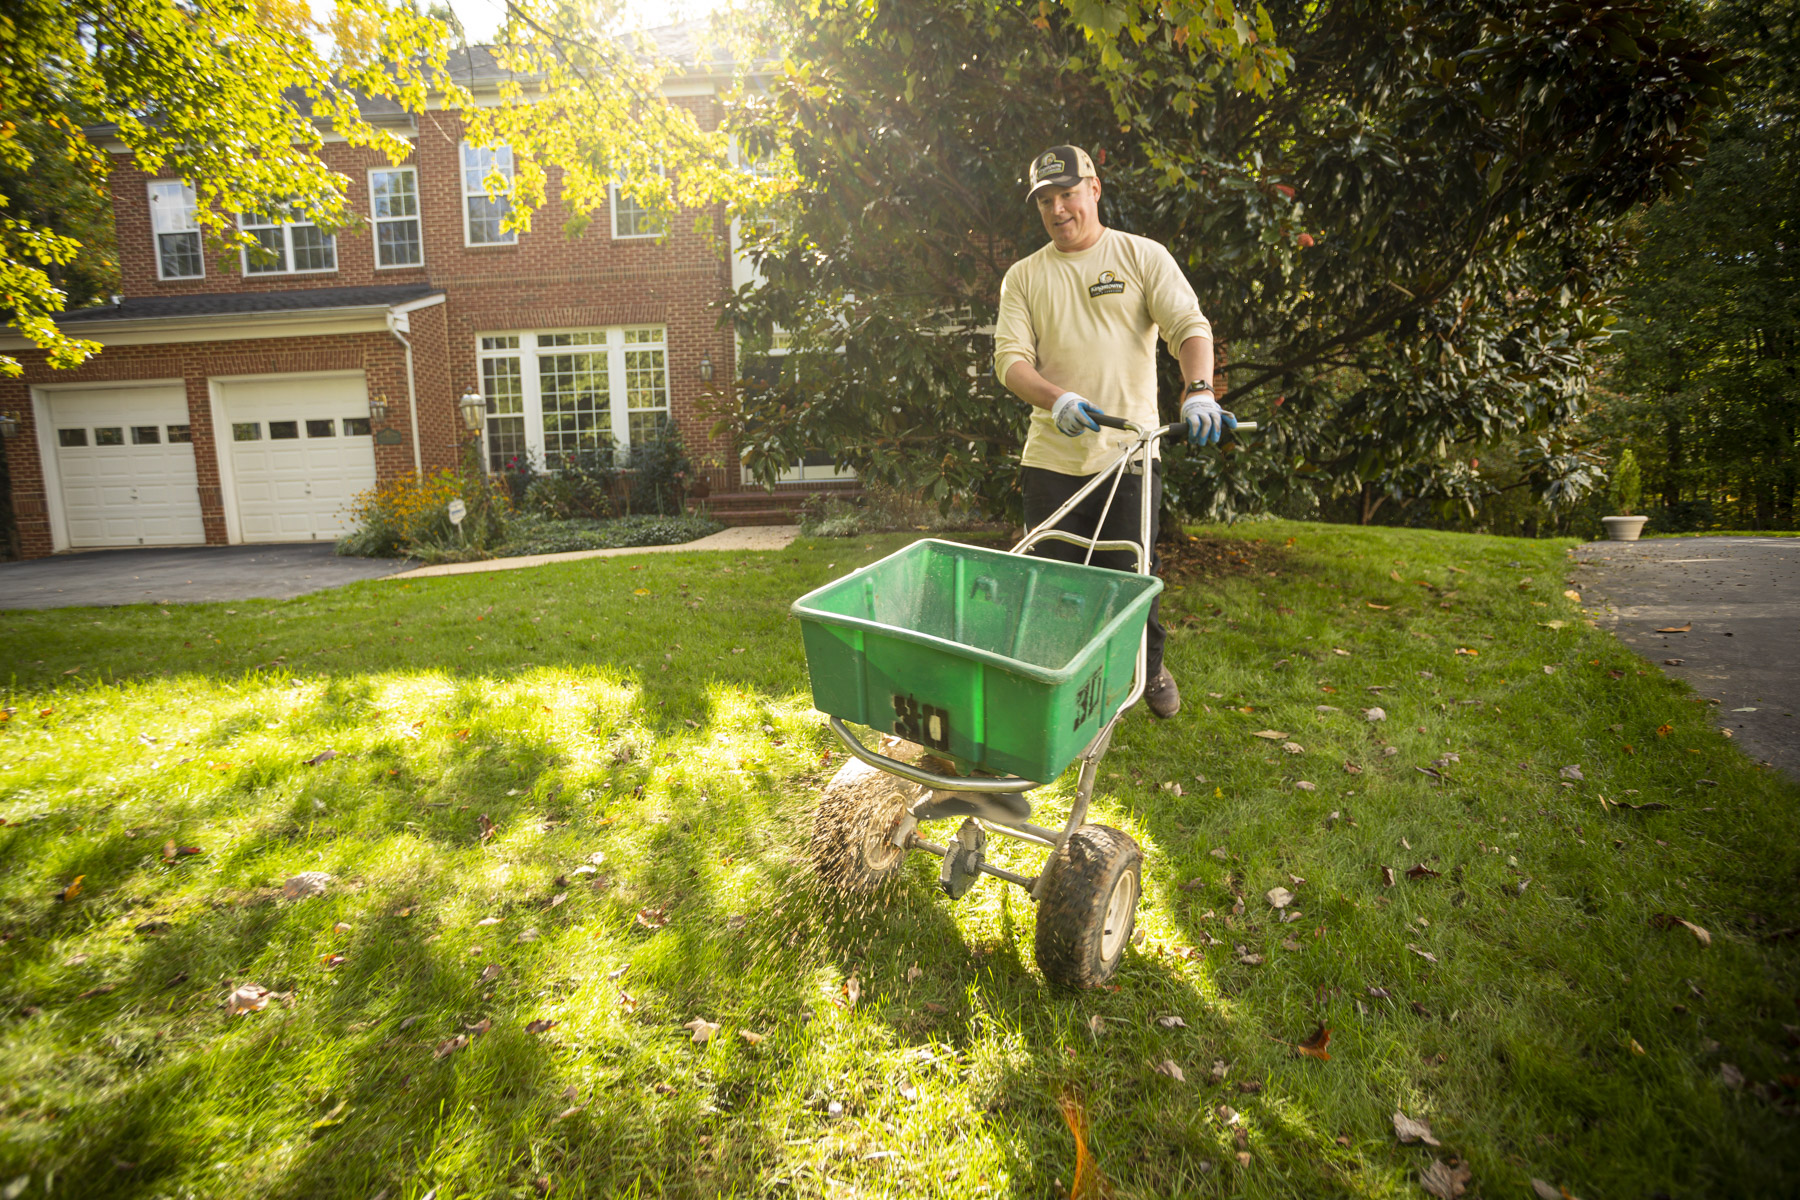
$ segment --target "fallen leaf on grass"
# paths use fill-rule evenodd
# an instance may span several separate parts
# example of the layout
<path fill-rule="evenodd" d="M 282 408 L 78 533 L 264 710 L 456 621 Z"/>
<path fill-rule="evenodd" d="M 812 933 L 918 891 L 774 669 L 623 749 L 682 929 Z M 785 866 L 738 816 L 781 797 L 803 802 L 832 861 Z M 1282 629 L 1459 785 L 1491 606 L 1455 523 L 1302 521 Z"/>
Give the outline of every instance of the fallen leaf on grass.
<path fill-rule="evenodd" d="M 533 942 L 539 939 L 540 935 L 538 931 L 534 928 L 528 928 L 520 932 L 516 940 L 519 943 L 526 943 Z"/>
<path fill-rule="evenodd" d="M 1568 765 L 1559 769 L 1559 778 L 1580 781 L 1584 781 L 1585 777 L 1578 765 Z"/>
<path fill-rule="evenodd" d="M 1454 654 L 1461 656 L 1479 656 L 1479 651 L 1471 648 L 1462 648 L 1460 647 L 1455 649 Z"/>
<path fill-rule="evenodd" d="M 747 925 L 747 915 L 743 914 L 733 914 L 727 917 L 726 924 L 727 928 L 733 930 L 741 930 Z"/>
<path fill-rule="evenodd" d="M 1409 879 L 1432 878 L 1441 876 L 1441 872 L 1432 869 L 1420 863 L 1408 869 L 1405 873 Z"/>
<path fill-rule="evenodd" d="M 1532 1178 L 1530 1182 L 1535 1195 L 1541 1200 L 1579 1200 L 1565 1187 L 1558 1187 L 1540 1179 Z"/>
<path fill-rule="evenodd" d="M 1442 1145 L 1432 1134 L 1429 1122 L 1410 1118 L 1397 1108 L 1392 1117 L 1392 1123 L 1396 1136 L 1401 1143 L 1408 1144 L 1419 1142 L 1433 1147 Z"/>
<path fill-rule="evenodd" d="M 1155 1024 L 1166 1029 L 1187 1028 L 1187 1024 L 1183 1018 L 1177 1015 L 1164 1015 L 1155 1018 Z"/>
<path fill-rule="evenodd" d="M 459 1034 L 438 1044 L 434 1050 L 433 1055 L 434 1059 L 442 1059 L 467 1046 L 470 1039 L 465 1035 Z"/>
<path fill-rule="evenodd" d="M 567 898 L 567 892 L 561 892 L 551 897 L 546 904 L 546 908 L 554 908 L 565 902 Z"/>
<path fill-rule="evenodd" d="M 703 1018 L 696 1018 L 680 1026 L 691 1032 L 692 1040 L 695 1044 L 705 1045 L 721 1026 L 717 1023 L 707 1021 Z"/>
<path fill-rule="evenodd" d="M 1299 790 L 1306 791 L 1312 791 L 1316 790 L 1316 785 L 1309 781 L 1301 780 L 1295 782 L 1294 787 Z"/>
<path fill-rule="evenodd" d="M 1210 856 L 1222 861 L 1228 859 L 1228 853 L 1224 847 L 1216 847 L 1208 852 Z"/>
<path fill-rule="evenodd" d="M 492 1030 L 492 1018 L 484 1018 L 480 1021 L 465 1026 L 465 1031 L 472 1036 L 478 1036 Z"/>
<path fill-rule="evenodd" d="M 1428 951 L 1419 948 L 1411 943 L 1406 943 L 1406 949 L 1425 960 L 1431 963 L 1435 964 L 1439 961 L 1435 955 Z"/>
<path fill-rule="evenodd" d="M 486 927 L 500 924 L 504 919 L 503 917 L 491 916 L 482 919 L 476 922 L 476 927 Z"/>
<path fill-rule="evenodd" d="M 939 1003 L 929 1001 L 925 1001 L 922 1006 L 929 1012 L 938 1015 L 944 1014 L 948 1011 L 947 1007 Z"/>
<path fill-rule="evenodd" d="M 107 994 L 115 990 L 118 985 L 114 983 L 105 983 L 89 989 L 77 995 L 76 999 L 86 999 L 101 995 Z"/>
<path fill-rule="evenodd" d="M 1380 875 L 1384 887 L 1393 887 L 1395 883 L 1395 877 L 1392 868 L 1383 865 L 1380 869 Z"/>
<path fill-rule="evenodd" d="M 1296 742 L 1289 741 L 1282 744 L 1283 751 L 1290 754 L 1299 754 L 1304 753 L 1304 747 Z"/>
<path fill-rule="evenodd" d="M 1286 732 L 1266 729 L 1261 731 L 1254 732 L 1252 736 L 1273 741 L 1286 741 L 1291 736 Z"/>
<path fill-rule="evenodd" d="M 1181 1067 L 1171 1059 L 1166 1059 L 1152 1067 L 1155 1072 L 1164 1075 L 1178 1082 L 1185 1082 L 1185 1077 Z"/>
<path fill-rule="evenodd" d="M 59 901 L 65 903 L 72 901 L 82 891 L 82 885 L 85 875 L 78 875 L 64 888 L 58 894 Z"/>
<path fill-rule="evenodd" d="M 322 961 L 327 968 L 333 968 L 343 963 L 346 959 L 346 955 L 339 953 L 334 953 L 323 956 Z"/>
<path fill-rule="evenodd" d="M 1721 1063 L 1719 1073 L 1721 1084 L 1733 1090 L 1739 1090 L 1744 1086 L 1745 1078 L 1741 1070 L 1731 1063 Z"/>
<path fill-rule="evenodd" d="M 486 983 L 498 978 L 502 973 L 502 967 L 495 963 L 490 963 L 483 967 L 478 977 L 479 982 Z"/>
<path fill-rule="evenodd" d="M 529 1033 L 541 1033 L 546 1032 L 553 1028 L 558 1022 L 551 1019 L 539 1019 L 526 1023 L 525 1030 Z"/>
<path fill-rule="evenodd" d="M 1097 1037 L 1105 1032 L 1105 1018 L 1098 1014 L 1092 1014 L 1086 1022 L 1092 1036 Z"/>
<path fill-rule="evenodd" d="M 754 1046 L 759 1044 L 766 1039 L 766 1035 L 746 1029 L 739 1029 L 739 1036 L 747 1043 Z"/>
<path fill-rule="evenodd" d="M 651 929 L 661 928 L 667 924 L 668 920 L 665 908 L 646 908 L 638 911 L 636 915 L 637 923 Z"/>
<path fill-rule="evenodd" d="M 1365 602 L 1366 606 L 1371 609 L 1385 611 L 1389 610 L 1393 606 L 1378 604 L 1371 602 Z"/>
<path fill-rule="evenodd" d="M 1323 1061 L 1328 1061 L 1330 1057 L 1327 1049 L 1332 1031 L 1321 1022 L 1317 1026 L 1313 1034 L 1302 1042 L 1294 1043 L 1292 1047 L 1297 1054 Z"/>
<path fill-rule="evenodd" d="M 1280 944 L 1281 949 L 1288 951 L 1298 951 L 1303 948 L 1298 941 L 1291 937 L 1282 941 Z"/>
<path fill-rule="evenodd" d="M 1691 631 L 1692 627 L 1691 621 L 1678 626 L 1663 627 L 1655 630 L 1658 633 L 1683 633 Z"/>
<path fill-rule="evenodd" d="M 916 963 L 907 970 L 905 978 L 908 984 L 912 984 L 923 975 L 923 971 Z"/>
<path fill-rule="evenodd" d="M 854 1008 L 861 996 L 861 982 L 857 974 L 853 972 L 843 986 L 843 993 L 846 998 L 848 1007 Z"/>
<path fill-rule="evenodd" d="M 230 994 L 228 1003 L 230 1015 L 239 1015 L 262 1010 L 266 1007 L 271 995 L 269 989 L 253 983 L 240 986 Z"/>
<path fill-rule="evenodd" d="M 134 931 L 140 935 L 149 936 L 158 935 L 166 932 L 173 926 L 169 921 L 153 920 L 137 925 Z"/>
<path fill-rule="evenodd" d="M 1384 709 L 1377 707 L 1374 707 L 1364 710 L 1363 714 L 1366 721 L 1371 722 L 1381 722 L 1387 720 L 1387 715 Z"/>
<path fill-rule="evenodd" d="M 1703 948 L 1710 946 L 1712 938 L 1709 932 L 1696 924 L 1667 913 L 1657 913 L 1651 919 L 1651 923 L 1658 928 L 1669 929 L 1678 925 L 1688 930 Z"/>
<path fill-rule="evenodd" d="M 487 814 L 483 813 L 479 815 L 477 823 L 479 832 L 479 840 L 483 842 L 489 840 L 494 836 L 497 827 Z"/>
<path fill-rule="evenodd" d="M 559 1122 L 570 1118 L 585 1110 L 585 1105 L 574 1105 L 560 1112 L 552 1121 Z"/>
<path fill-rule="evenodd" d="M 316 766 L 338 757 L 337 753 L 334 749 L 328 748 L 316 755 L 303 761 L 306 766 Z"/>
<path fill-rule="evenodd" d="M 620 989 L 617 1005 L 628 1014 L 634 1014 L 639 1004 L 639 1000 Z"/>
<path fill-rule="evenodd" d="M 333 877 L 323 872 L 310 871 L 296 874 L 285 881 L 283 889 L 284 895 L 287 899 L 296 900 L 324 894 Z"/>
<path fill-rule="evenodd" d="M 1463 1194 L 1471 1178 L 1472 1172 L 1467 1164 L 1458 1159 L 1453 1159 L 1447 1164 L 1435 1158 L 1420 1174 L 1420 1183 L 1424 1190 L 1440 1200 L 1455 1200 Z"/>
<path fill-rule="evenodd" d="M 195 855 L 202 853 L 201 848 L 192 846 L 180 846 L 173 840 L 168 840 L 162 848 L 162 858 L 165 863 L 172 863 L 180 858 Z"/>
<path fill-rule="evenodd" d="M 1287 889 L 1279 886 L 1269 890 L 1266 894 L 1267 901 L 1276 909 L 1282 909 L 1288 907 L 1294 899 L 1293 893 Z"/>

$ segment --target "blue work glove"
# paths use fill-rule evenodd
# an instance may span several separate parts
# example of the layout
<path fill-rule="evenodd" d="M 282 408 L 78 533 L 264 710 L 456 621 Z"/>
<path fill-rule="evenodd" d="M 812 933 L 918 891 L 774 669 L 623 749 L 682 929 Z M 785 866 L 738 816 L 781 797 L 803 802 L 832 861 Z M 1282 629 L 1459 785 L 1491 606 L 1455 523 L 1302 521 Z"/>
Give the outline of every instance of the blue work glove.
<path fill-rule="evenodd" d="M 1075 437 L 1086 431 L 1096 431 L 1100 428 L 1093 418 L 1104 415 L 1103 411 L 1070 390 L 1062 394 L 1053 404 L 1050 411 L 1057 428 L 1066 436 Z"/>
<path fill-rule="evenodd" d="M 1201 391 L 1190 395 L 1182 404 L 1181 415 L 1186 424 L 1189 443 L 1197 445 L 1209 445 L 1218 443 L 1223 429 L 1236 429 L 1237 421 L 1233 414 L 1224 411 L 1210 392 Z"/>

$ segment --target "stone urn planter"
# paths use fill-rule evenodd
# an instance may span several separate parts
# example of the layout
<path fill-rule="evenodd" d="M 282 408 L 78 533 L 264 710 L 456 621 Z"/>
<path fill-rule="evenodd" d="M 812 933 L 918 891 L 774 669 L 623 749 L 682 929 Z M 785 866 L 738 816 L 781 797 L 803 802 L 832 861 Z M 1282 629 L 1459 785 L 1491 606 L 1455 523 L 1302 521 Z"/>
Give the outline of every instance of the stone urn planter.
<path fill-rule="evenodd" d="M 1608 539 L 1618 541 L 1637 541 L 1649 517 L 1636 515 L 1603 516 L 1602 523 Z"/>

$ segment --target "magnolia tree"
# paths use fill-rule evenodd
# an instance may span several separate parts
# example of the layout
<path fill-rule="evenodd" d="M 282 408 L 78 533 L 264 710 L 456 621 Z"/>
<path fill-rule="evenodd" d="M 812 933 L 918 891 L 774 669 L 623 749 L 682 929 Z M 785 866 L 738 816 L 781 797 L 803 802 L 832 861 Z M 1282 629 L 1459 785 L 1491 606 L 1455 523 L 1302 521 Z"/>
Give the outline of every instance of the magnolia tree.
<path fill-rule="evenodd" d="M 1592 458 L 1565 433 L 1583 405 L 1591 350 L 1606 338 L 1618 274 L 1630 259 L 1621 220 L 1682 182 L 1702 152 L 1702 130 L 1725 85 L 1713 49 L 1683 33 L 1679 6 L 1662 0 L 1626 8 L 1600 0 L 1428 0 L 1402 6 L 1355 0 L 1282 0 L 1241 12 L 1134 3 L 1018 6 L 986 0 L 849 4 L 821 0 L 783 25 L 784 69 L 739 114 L 746 143 L 791 153 L 798 185 L 745 226 L 761 281 L 737 296 L 733 314 L 750 345 L 782 346 L 730 415 L 752 467 L 768 479 L 804 453 L 822 449 L 863 474 L 1009 510 L 1026 411 L 992 376 L 990 330 L 1004 268 L 1045 240 L 1023 197 L 1024 164 L 1045 144 L 1082 143 L 1101 163 L 1106 223 L 1167 243 L 1193 282 L 1226 353 L 1230 407 L 1268 423 L 1255 455 L 1170 456 L 1169 493 L 1187 511 L 1220 514 L 1283 496 L 1359 496 L 1365 521 L 1395 494 L 1466 503 L 1499 486 L 1527 486 L 1551 500 L 1572 497 L 1598 481 Z M 1502 480 L 1483 473 L 1470 448 L 1505 440 L 1517 450 Z M 1163 403 L 1172 418 L 1178 389 L 1173 360 L 1164 360 Z"/>

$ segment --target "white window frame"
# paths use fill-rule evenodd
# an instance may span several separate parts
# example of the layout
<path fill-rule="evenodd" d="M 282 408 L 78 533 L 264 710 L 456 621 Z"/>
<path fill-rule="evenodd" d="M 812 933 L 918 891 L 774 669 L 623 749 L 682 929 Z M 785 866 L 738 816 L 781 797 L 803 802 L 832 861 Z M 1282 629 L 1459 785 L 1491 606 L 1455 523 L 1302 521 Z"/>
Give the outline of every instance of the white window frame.
<path fill-rule="evenodd" d="M 417 168 L 408 164 L 395 167 L 370 168 L 367 173 L 367 185 L 369 193 L 372 245 L 375 270 L 419 269 L 424 266 L 424 249 L 422 211 L 422 197 L 420 193 Z M 411 175 L 414 212 L 410 217 L 380 217 L 377 213 L 375 179 L 378 174 L 402 174 Z M 382 264 L 381 259 L 380 229 L 383 224 L 397 224 L 412 221 L 418 231 L 419 260 L 413 263 Z"/>
<path fill-rule="evenodd" d="M 511 197 L 516 168 L 510 146 L 503 144 L 490 147 L 477 146 L 465 139 L 458 145 L 458 172 L 461 213 L 465 248 L 485 248 L 516 245 L 518 241 L 517 229 L 505 231 L 502 241 L 472 241 L 469 207 L 469 199 L 476 198 L 489 199 L 485 186 L 470 189 L 466 156 L 470 150 L 488 151 L 495 155 L 505 152 L 506 158 L 505 176 L 507 180 L 506 191 L 496 193 L 495 199 L 506 199 L 507 213 L 511 212 Z M 490 169 L 499 169 L 496 162 Z"/>
<path fill-rule="evenodd" d="M 672 375 L 667 324 L 637 323 L 610 327 L 485 330 L 473 338 L 478 364 L 478 380 L 487 376 L 479 364 L 488 359 L 518 358 L 521 393 L 521 414 L 490 414 L 488 421 L 500 416 L 524 416 L 526 453 L 538 466 L 554 469 L 547 461 L 539 357 L 559 354 L 604 352 L 607 356 L 608 414 L 615 456 L 622 462 L 630 449 L 630 414 L 661 411 L 673 419 Z M 625 355 L 631 351 L 658 350 L 662 351 L 663 405 L 659 407 L 629 409 Z M 538 346 L 538 337 L 559 334 L 596 334 L 596 341 L 584 346 Z M 483 338 L 518 338 L 518 348 L 482 349 Z M 627 332 L 637 333 L 660 329 L 660 340 L 626 342 Z M 491 457 L 484 452 L 484 464 Z"/>
<path fill-rule="evenodd" d="M 278 228 L 282 233 L 285 268 L 252 270 L 248 247 L 240 247 L 240 268 L 245 278 L 303 275 L 321 275 L 337 273 L 338 259 L 335 232 L 324 234 L 331 246 L 332 265 L 328 267 L 299 269 L 295 265 L 293 230 L 297 228 L 318 228 L 315 221 L 285 219 L 273 224 L 246 226 L 245 219 L 249 214 L 238 214 L 237 225 L 240 232 L 247 232 L 250 228 L 263 229 Z M 286 216 L 291 214 L 272 214 Z"/>
<path fill-rule="evenodd" d="M 189 228 L 162 230 L 158 226 L 158 207 L 156 196 L 159 188 L 178 187 L 189 204 L 189 214 L 197 210 L 197 199 L 191 186 L 179 179 L 147 180 L 147 193 L 152 232 L 153 252 L 155 256 L 158 281 L 205 279 L 205 257 L 204 246 L 197 223 L 190 214 L 188 220 Z M 164 233 L 183 233 L 194 232 L 200 266 L 199 273 L 192 275 L 170 275 L 165 272 L 161 238 Z"/>
<path fill-rule="evenodd" d="M 613 240 L 650 240 L 664 237 L 667 232 L 666 226 L 650 232 L 630 233 L 620 233 L 619 228 L 619 218 L 621 211 L 621 190 L 618 182 L 609 184 L 609 213 L 612 236 Z M 631 201 L 635 209 L 649 217 L 649 212 L 632 196 Z"/>

